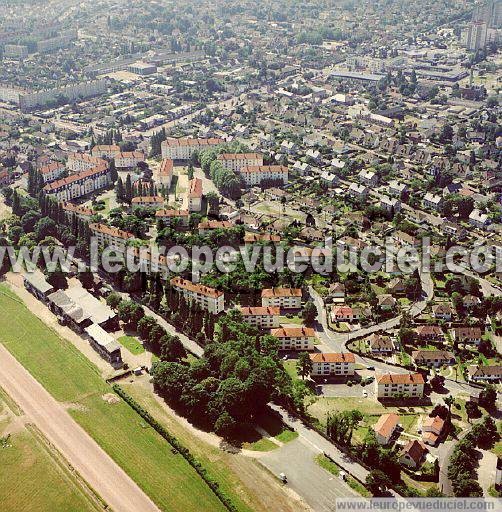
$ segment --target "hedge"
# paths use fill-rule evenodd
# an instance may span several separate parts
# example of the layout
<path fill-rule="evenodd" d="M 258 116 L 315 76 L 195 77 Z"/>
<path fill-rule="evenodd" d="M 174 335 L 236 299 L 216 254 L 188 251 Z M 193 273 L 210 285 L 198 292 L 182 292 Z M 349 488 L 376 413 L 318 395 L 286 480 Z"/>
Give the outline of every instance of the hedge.
<path fill-rule="evenodd" d="M 184 457 L 186 461 L 190 464 L 218 498 L 228 511 L 233 512 L 239 512 L 230 497 L 229 497 L 219 488 L 219 484 L 208 475 L 207 471 L 202 465 L 186 447 L 182 445 L 180 441 L 170 433 L 139 404 L 121 388 L 118 384 L 114 384 L 112 387 L 115 392 L 160 435 L 178 452 Z"/>

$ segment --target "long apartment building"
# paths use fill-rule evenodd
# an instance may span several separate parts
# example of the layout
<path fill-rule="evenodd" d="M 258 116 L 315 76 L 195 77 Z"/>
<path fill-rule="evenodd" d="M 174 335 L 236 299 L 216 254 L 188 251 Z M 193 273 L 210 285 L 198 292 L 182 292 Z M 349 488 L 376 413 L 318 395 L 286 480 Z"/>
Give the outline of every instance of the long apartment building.
<path fill-rule="evenodd" d="M 253 326 L 260 329 L 274 329 L 279 327 L 280 308 L 276 307 L 241 307 L 240 310 L 244 321 Z"/>
<path fill-rule="evenodd" d="M 250 166 L 263 166 L 263 156 L 257 153 L 222 153 L 216 158 L 221 164 L 224 169 L 230 170 L 235 172 L 239 172 L 243 167 Z"/>
<path fill-rule="evenodd" d="M 202 199 L 203 193 L 202 180 L 198 178 L 193 178 L 195 179 L 190 180 L 188 190 L 188 208 L 189 212 L 200 212 L 202 208 Z"/>
<path fill-rule="evenodd" d="M 158 209 L 163 208 L 165 202 L 163 196 L 138 196 L 131 199 L 131 206 L 138 206 L 142 207 Z"/>
<path fill-rule="evenodd" d="M 58 201 L 65 202 L 80 198 L 101 189 L 105 188 L 111 184 L 111 179 L 109 169 L 107 164 L 104 162 L 90 169 L 53 182 L 45 185 L 43 189 L 45 193 L 55 196 Z"/>
<path fill-rule="evenodd" d="M 288 288 L 276 287 L 278 288 L 264 289 L 261 291 L 262 306 L 276 306 L 285 309 L 297 309 L 301 308 L 302 294 L 302 290 L 298 288 Z"/>
<path fill-rule="evenodd" d="M 219 138 L 203 138 L 199 139 L 185 138 L 180 138 L 178 139 L 168 139 L 162 142 L 161 146 L 162 158 L 176 160 L 188 160 L 196 152 L 205 150 L 224 143 L 224 140 Z"/>
<path fill-rule="evenodd" d="M 190 213 L 186 210 L 160 209 L 162 210 L 157 210 L 155 214 L 156 220 L 161 220 L 167 228 L 173 224 L 180 225 L 183 227 L 188 227 L 189 223 Z"/>
<path fill-rule="evenodd" d="M 145 156 L 143 152 L 139 151 L 133 151 L 131 152 L 122 152 L 115 155 L 114 158 L 115 167 L 118 169 L 124 169 L 136 167 L 138 163 L 145 160 Z"/>
<path fill-rule="evenodd" d="M 80 173 L 91 169 L 99 165 L 106 164 L 106 161 L 99 157 L 81 153 L 71 153 L 68 158 L 66 166 L 70 172 L 75 173 Z"/>
<path fill-rule="evenodd" d="M 403 395 L 409 397 L 422 397 L 423 395 L 425 382 L 421 373 L 390 374 L 392 373 L 386 373 L 377 376 L 375 380 L 375 390 L 378 398 L 392 398 L 398 395 Z"/>
<path fill-rule="evenodd" d="M 279 340 L 279 350 L 286 350 L 307 351 L 314 350 L 314 344 L 316 336 L 313 328 L 302 326 L 296 327 L 281 327 L 271 330 L 271 335 L 275 337 Z"/>
<path fill-rule="evenodd" d="M 163 159 L 160 168 L 158 172 L 158 184 L 162 185 L 168 189 L 171 187 L 173 172 L 173 159 Z"/>
<path fill-rule="evenodd" d="M 288 167 L 279 165 L 248 165 L 240 168 L 238 172 L 247 187 L 258 186 L 263 182 L 269 180 L 280 181 L 284 184 L 288 184 Z"/>
<path fill-rule="evenodd" d="M 111 159 L 121 152 L 119 145 L 97 145 L 92 148 L 91 153 L 93 157 L 105 158 L 109 158 Z"/>
<path fill-rule="evenodd" d="M 63 203 L 63 210 L 66 216 L 71 219 L 76 216 L 79 220 L 89 221 L 93 214 L 94 213 L 92 209 L 72 203 Z"/>
<path fill-rule="evenodd" d="M 191 300 L 200 305 L 203 309 L 208 311 L 213 314 L 218 314 L 224 311 L 224 292 L 217 290 L 213 288 L 194 283 L 177 276 L 171 279 L 170 284 L 177 292 L 182 293 L 187 300 Z"/>
<path fill-rule="evenodd" d="M 310 355 L 310 357 L 312 364 L 311 376 L 350 376 L 354 375 L 355 369 L 355 356 L 351 353 L 316 353 Z"/>
<path fill-rule="evenodd" d="M 110 247 L 121 252 L 125 252 L 128 240 L 133 239 L 134 235 L 132 233 L 124 231 L 114 227 L 99 223 L 94 223 L 89 226 L 91 233 L 91 235 L 97 239 L 98 246 L 101 248 Z"/>
<path fill-rule="evenodd" d="M 56 180 L 62 176 L 65 172 L 66 168 L 64 164 L 59 162 L 53 162 L 40 168 L 38 172 L 42 178 L 45 185 L 46 184 L 52 182 Z"/>

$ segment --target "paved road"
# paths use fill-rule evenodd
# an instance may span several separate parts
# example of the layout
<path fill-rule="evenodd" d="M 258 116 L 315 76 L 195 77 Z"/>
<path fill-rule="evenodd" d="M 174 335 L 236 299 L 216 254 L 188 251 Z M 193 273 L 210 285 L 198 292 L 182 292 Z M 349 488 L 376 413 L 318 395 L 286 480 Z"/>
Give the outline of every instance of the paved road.
<path fill-rule="evenodd" d="M 336 499 L 340 497 L 346 497 L 359 496 L 342 480 L 320 467 L 314 460 L 320 451 L 307 444 L 304 439 L 299 438 L 278 449 L 270 452 L 259 458 L 259 462 L 276 475 L 284 472 L 288 479 L 287 486 L 302 496 L 308 505 L 316 512 L 333 512 L 336 508 Z"/>
<path fill-rule="evenodd" d="M 115 512 L 160 512 L 151 500 L 136 484 L 97 444 L 71 417 L 61 404 L 54 399 L 7 350 L 4 346 L 0 344 L 0 384 L 5 390 L 22 409 L 29 420 L 35 424 L 83 478 Z"/>

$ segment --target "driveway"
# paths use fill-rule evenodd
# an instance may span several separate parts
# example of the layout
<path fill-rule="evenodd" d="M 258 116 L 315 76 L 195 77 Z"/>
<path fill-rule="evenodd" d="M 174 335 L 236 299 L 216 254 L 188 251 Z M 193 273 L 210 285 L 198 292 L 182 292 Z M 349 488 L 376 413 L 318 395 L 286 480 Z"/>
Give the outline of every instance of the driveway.
<path fill-rule="evenodd" d="M 316 512 L 330 512 L 335 511 L 336 498 L 358 496 L 344 481 L 320 467 L 315 461 L 315 457 L 321 452 L 312 447 L 303 438 L 299 438 L 278 449 L 270 452 L 260 458 L 259 462 L 276 475 L 283 473 L 287 474 L 288 481 L 286 485 L 302 496 L 309 506 Z"/>

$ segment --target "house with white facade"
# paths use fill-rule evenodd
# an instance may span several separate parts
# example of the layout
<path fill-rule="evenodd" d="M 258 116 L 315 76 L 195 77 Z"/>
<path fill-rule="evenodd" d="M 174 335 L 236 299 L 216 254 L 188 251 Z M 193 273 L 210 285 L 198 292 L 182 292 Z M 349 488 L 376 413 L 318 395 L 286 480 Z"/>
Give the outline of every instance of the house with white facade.
<path fill-rule="evenodd" d="M 309 351 L 314 350 L 314 343 L 316 338 L 315 331 L 313 328 L 302 326 L 296 326 L 294 327 L 281 327 L 271 330 L 271 335 L 275 337 L 279 340 L 279 349 L 282 350 Z"/>
<path fill-rule="evenodd" d="M 224 292 L 216 289 L 191 282 L 180 277 L 176 276 L 170 280 L 171 286 L 178 292 L 184 295 L 187 300 L 192 300 L 201 306 L 201 308 L 213 314 L 218 314 L 224 311 Z"/>
<path fill-rule="evenodd" d="M 279 327 L 280 307 L 265 307 L 239 307 L 244 321 L 257 328 L 262 329 L 274 329 Z"/>
<path fill-rule="evenodd" d="M 312 363 L 311 377 L 326 376 L 353 376 L 355 372 L 355 356 L 351 353 L 315 353 L 309 355 Z"/>
<path fill-rule="evenodd" d="M 276 287 L 278 288 L 263 289 L 261 293 L 262 305 L 266 307 L 271 306 L 276 306 L 285 309 L 301 309 L 302 294 L 302 290 L 298 288 L 288 288 Z"/>

